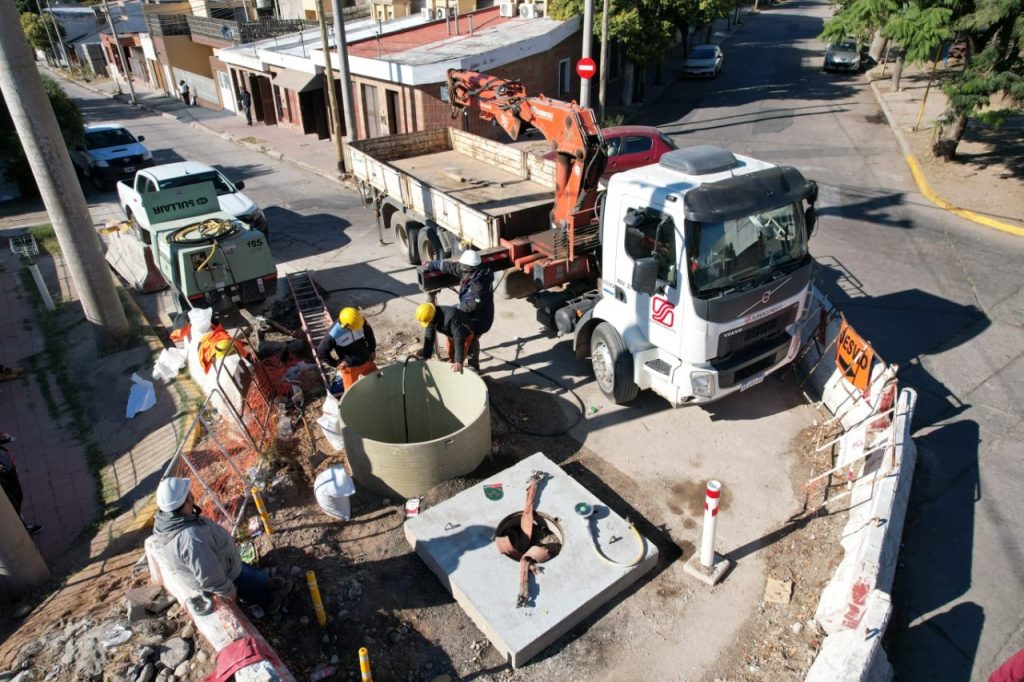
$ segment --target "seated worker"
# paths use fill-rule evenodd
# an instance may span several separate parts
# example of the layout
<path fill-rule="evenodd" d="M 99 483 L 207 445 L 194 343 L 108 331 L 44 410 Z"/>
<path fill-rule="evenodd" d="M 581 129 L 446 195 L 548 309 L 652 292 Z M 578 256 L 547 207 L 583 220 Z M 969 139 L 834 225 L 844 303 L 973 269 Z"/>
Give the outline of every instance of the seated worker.
<path fill-rule="evenodd" d="M 195 593 L 206 592 L 228 599 L 240 598 L 246 602 L 258 604 L 271 614 L 278 611 L 292 586 L 291 582 L 278 578 L 271 578 L 261 571 L 242 562 L 239 552 L 230 533 L 219 525 L 201 515 L 201 509 L 196 506 L 190 491 L 191 485 L 190 479 L 168 477 L 160 482 L 157 492 L 157 511 L 154 527 L 154 536 L 163 548 L 175 571 Z"/>
<path fill-rule="evenodd" d="M 436 306 L 430 303 L 423 303 L 417 307 L 415 315 L 417 320 L 425 329 L 422 359 L 429 360 L 433 355 L 437 332 L 448 336 L 447 347 L 452 370 L 458 372 L 462 372 L 464 360 L 469 359 L 469 365 L 478 369 L 478 360 L 479 346 L 469 320 L 465 313 L 453 306 Z"/>
<path fill-rule="evenodd" d="M 317 347 L 317 356 L 321 362 L 337 367 L 345 391 L 360 377 L 377 371 L 375 360 L 376 340 L 371 326 L 367 324 L 358 310 L 352 307 L 346 307 L 340 311 L 337 322 L 329 330 Z"/>

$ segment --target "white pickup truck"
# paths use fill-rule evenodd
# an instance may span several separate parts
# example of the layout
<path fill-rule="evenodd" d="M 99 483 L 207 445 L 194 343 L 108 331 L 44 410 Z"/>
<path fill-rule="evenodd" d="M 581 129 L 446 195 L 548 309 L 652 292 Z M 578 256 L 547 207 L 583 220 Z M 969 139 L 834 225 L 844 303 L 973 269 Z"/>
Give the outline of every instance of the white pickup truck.
<path fill-rule="evenodd" d="M 187 161 L 160 165 L 138 170 L 131 185 L 123 181 L 117 183 L 119 202 L 127 219 L 136 221 L 144 228 L 149 228 L 147 213 L 143 208 L 143 194 L 182 188 L 208 182 L 212 183 L 216 192 L 220 211 L 230 214 L 251 228 L 261 231 L 269 242 L 269 227 L 262 209 L 241 191 L 244 187 L 244 182 L 233 183 L 215 168 L 198 162 Z M 216 211 L 219 207 L 211 206 L 207 210 Z"/>

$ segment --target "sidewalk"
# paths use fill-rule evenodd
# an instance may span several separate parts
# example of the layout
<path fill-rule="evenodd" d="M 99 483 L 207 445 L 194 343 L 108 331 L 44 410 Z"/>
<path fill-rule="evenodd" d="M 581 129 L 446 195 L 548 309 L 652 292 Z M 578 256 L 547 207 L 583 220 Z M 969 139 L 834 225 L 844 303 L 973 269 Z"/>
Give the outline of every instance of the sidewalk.
<path fill-rule="evenodd" d="M 938 134 L 939 120 L 947 108 L 947 98 L 941 87 L 941 79 L 952 72 L 939 66 L 934 83 L 928 88 L 930 67 L 909 66 L 904 68 L 898 92 L 891 86 L 891 64 L 883 74 L 881 66 L 876 66 L 865 75 L 904 152 L 916 181 L 923 194 L 934 203 L 967 219 L 1008 233 L 1024 236 L 1024 178 L 1020 161 L 1024 156 L 1024 145 L 1019 138 L 1024 121 L 1011 119 L 999 130 L 972 119 L 958 147 L 955 160 L 948 163 L 931 155 L 931 146 Z"/>

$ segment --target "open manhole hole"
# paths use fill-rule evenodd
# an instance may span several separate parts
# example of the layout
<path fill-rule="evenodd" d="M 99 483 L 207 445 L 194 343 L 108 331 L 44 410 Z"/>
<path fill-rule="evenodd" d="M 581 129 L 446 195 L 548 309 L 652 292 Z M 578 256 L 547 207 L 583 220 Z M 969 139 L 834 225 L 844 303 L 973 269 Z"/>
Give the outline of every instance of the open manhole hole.
<path fill-rule="evenodd" d="M 564 533 L 557 519 L 541 512 L 534 512 L 534 518 L 530 546 L 542 547 L 547 550 L 550 556 L 549 561 L 555 558 L 561 551 L 564 540 Z M 523 512 L 518 512 L 507 516 L 499 523 L 495 533 L 495 537 L 508 537 L 521 531 Z M 507 557 L 518 562 L 518 558 Z"/>

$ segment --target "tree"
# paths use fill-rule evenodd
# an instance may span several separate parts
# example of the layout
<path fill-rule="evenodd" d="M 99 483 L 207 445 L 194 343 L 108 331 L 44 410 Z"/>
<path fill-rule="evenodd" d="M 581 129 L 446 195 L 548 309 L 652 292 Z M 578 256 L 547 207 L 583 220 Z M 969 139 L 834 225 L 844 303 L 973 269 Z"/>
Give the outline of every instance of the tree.
<path fill-rule="evenodd" d="M 975 116 L 989 124 L 998 126 L 1024 106 L 1024 14 L 1021 0 L 974 0 L 955 22 L 954 26 L 964 34 L 967 42 L 967 59 L 963 71 L 957 73 L 945 84 L 943 89 L 948 98 L 948 107 L 941 120 L 942 126 L 940 137 L 933 146 L 933 154 L 948 161 L 953 159 L 970 117 Z M 992 95 L 1003 94 L 1009 106 L 998 110 L 983 111 L 991 102 Z"/>
<path fill-rule="evenodd" d="M 41 15 L 30 12 L 22 12 L 20 16 L 21 24 L 29 44 L 35 49 L 45 51 L 51 51 L 57 47 L 51 44 L 51 36 L 62 36 L 59 27 L 54 21 L 51 15 Z"/>
<path fill-rule="evenodd" d="M 825 23 L 819 39 L 826 43 L 836 43 L 849 36 L 854 37 L 865 43 L 875 32 L 882 30 L 892 15 L 900 11 L 901 6 L 898 0 L 848 0 L 839 4 L 837 13 Z"/>
<path fill-rule="evenodd" d="M 0 96 L 0 162 L 4 165 L 6 178 L 17 184 L 23 196 L 35 196 L 38 191 L 21 142 L 13 124 L 4 99 Z M 44 88 L 52 106 L 66 144 L 70 147 L 83 141 L 84 137 L 84 119 L 80 110 L 59 84 L 49 77 L 43 76 Z"/>

